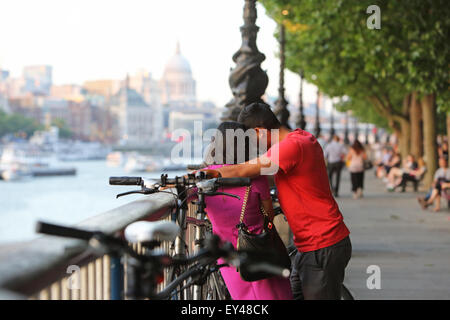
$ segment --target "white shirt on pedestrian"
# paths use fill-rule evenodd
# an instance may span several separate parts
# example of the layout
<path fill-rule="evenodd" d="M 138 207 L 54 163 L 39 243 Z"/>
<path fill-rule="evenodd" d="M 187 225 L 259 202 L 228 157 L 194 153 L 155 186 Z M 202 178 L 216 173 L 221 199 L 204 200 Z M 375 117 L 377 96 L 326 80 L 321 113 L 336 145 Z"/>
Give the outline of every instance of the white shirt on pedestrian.
<path fill-rule="evenodd" d="M 434 180 L 437 180 L 441 178 L 447 180 L 445 181 L 450 181 L 450 168 L 438 168 L 435 173 L 434 178 Z"/>
<path fill-rule="evenodd" d="M 327 159 L 328 163 L 334 163 L 343 161 L 343 159 L 346 154 L 346 150 L 345 146 L 341 143 L 334 140 L 328 144 L 325 148 L 325 158 Z"/>

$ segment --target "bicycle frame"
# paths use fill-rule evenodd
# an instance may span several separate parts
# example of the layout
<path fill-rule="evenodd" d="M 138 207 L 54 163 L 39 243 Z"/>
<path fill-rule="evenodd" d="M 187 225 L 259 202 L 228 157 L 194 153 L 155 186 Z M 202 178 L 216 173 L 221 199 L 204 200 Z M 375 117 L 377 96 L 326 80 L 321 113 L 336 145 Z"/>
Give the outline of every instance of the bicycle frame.
<path fill-rule="evenodd" d="M 198 192 L 197 191 L 198 200 L 193 203 L 197 205 L 197 210 L 195 214 L 195 218 L 188 216 L 188 202 L 189 194 L 186 192 L 193 187 L 193 181 L 198 178 L 192 174 L 182 177 L 168 178 L 166 174 L 161 176 L 161 181 L 155 188 L 147 187 L 144 180 L 140 177 L 110 177 L 110 184 L 115 185 L 141 185 L 141 190 L 131 191 L 119 194 L 117 197 L 134 193 L 147 194 L 158 192 L 160 187 L 170 186 L 171 185 L 175 187 L 177 192 L 177 205 L 176 209 L 171 216 L 171 220 L 179 226 L 181 231 L 172 243 L 170 248 L 172 257 L 182 258 L 186 258 L 188 254 L 187 235 L 186 235 L 188 224 L 195 226 L 194 235 L 194 253 L 198 252 L 203 248 L 203 244 L 207 231 L 205 196 L 222 195 L 238 197 L 234 195 L 221 192 L 217 192 L 217 186 L 224 186 L 247 185 L 251 182 L 249 178 L 206 179 L 206 174 L 202 172 L 199 173 L 200 182 L 204 181 L 204 183 L 196 184 Z M 185 289 L 181 294 L 184 299 L 202 300 L 203 294 L 204 282 L 210 280 L 201 278 L 201 281 L 197 281 L 191 289 Z M 185 267 L 176 267 L 165 273 L 169 281 L 173 281 L 173 277 Z M 219 282 L 217 273 L 212 281 L 215 285 Z M 217 286 L 216 292 L 219 294 L 221 289 Z M 182 283 L 184 287 L 186 283 Z"/>
<path fill-rule="evenodd" d="M 195 235 L 194 239 L 195 249 L 194 253 L 198 252 L 202 247 L 202 241 L 204 241 L 205 235 L 205 224 L 196 225 L 195 231 Z M 200 221 L 204 220 L 206 215 L 205 208 L 206 207 L 205 200 L 205 195 L 200 192 L 198 195 L 198 201 L 196 202 L 197 206 L 196 219 Z M 203 285 L 193 285 L 193 300 L 202 300 L 202 293 Z"/>

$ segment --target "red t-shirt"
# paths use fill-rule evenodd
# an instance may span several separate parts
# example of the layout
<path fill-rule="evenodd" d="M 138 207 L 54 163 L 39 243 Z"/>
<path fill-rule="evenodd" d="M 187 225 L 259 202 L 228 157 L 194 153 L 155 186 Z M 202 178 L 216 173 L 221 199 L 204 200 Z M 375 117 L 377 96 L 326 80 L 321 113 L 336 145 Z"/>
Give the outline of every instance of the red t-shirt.
<path fill-rule="evenodd" d="M 299 128 L 290 133 L 281 141 L 270 148 L 266 154 L 273 164 L 280 166 L 275 176 L 275 181 L 279 195 L 280 204 L 294 235 L 294 241 L 299 251 L 304 252 L 312 251 L 333 245 L 349 235 L 349 231 L 343 221 L 343 217 L 331 193 L 327 172 L 322 149 L 316 138 L 311 134 Z"/>

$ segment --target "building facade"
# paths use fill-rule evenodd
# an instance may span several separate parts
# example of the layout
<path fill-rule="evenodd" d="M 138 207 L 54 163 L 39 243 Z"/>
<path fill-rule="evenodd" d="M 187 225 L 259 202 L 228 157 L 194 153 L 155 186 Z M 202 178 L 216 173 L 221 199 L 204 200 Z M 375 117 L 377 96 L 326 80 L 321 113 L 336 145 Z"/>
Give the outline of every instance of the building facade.
<path fill-rule="evenodd" d="M 185 105 L 194 106 L 196 102 L 196 82 L 193 78 L 190 65 L 187 59 L 181 54 L 180 46 L 178 42 L 175 54 L 168 62 L 165 67 L 162 77 L 160 80 L 159 84 L 161 92 L 161 101 L 164 106 L 174 106 Z"/>
<path fill-rule="evenodd" d="M 30 92 L 34 94 L 49 95 L 52 84 L 52 67 L 47 65 L 36 65 L 34 66 L 28 66 L 24 67 L 23 72 L 23 78 L 25 82 L 25 86 L 24 90 L 27 92 Z"/>
<path fill-rule="evenodd" d="M 118 144 L 126 146 L 144 147 L 153 140 L 152 136 L 154 128 L 153 126 L 154 116 L 154 109 L 146 103 L 141 95 L 135 90 L 130 88 L 128 75 L 125 83 L 116 95 L 112 97 L 110 107 L 112 112 L 117 119 L 118 129 Z"/>

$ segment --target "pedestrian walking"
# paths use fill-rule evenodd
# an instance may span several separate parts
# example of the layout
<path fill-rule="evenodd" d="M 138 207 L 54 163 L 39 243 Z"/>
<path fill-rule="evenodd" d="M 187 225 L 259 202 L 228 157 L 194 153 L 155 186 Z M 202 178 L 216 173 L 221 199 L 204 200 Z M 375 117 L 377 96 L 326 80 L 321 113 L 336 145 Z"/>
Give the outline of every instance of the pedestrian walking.
<path fill-rule="evenodd" d="M 352 190 L 353 194 L 353 198 L 356 199 L 363 197 L 364 177 L 364 163 L 367 159 L 367 155 L 363 146 L 360 142 L 356 139 L 352 145 L 349 152 L 347 156 L 348 167 L 351 177 Z"/>
<path fill-rule="evenodd" d="M 340 180 L 341 172 L 344 166 L 344 161 L 347 151 L 343 143 L 341 143 L 340 139 L 336 134 L 330 143 L 326 146 L 324 151 L 327 162 L 328 175 L 331 188 L 335 197 L 338 197 Z M 332 178 L 335 176 L 335 179 Z"/>

